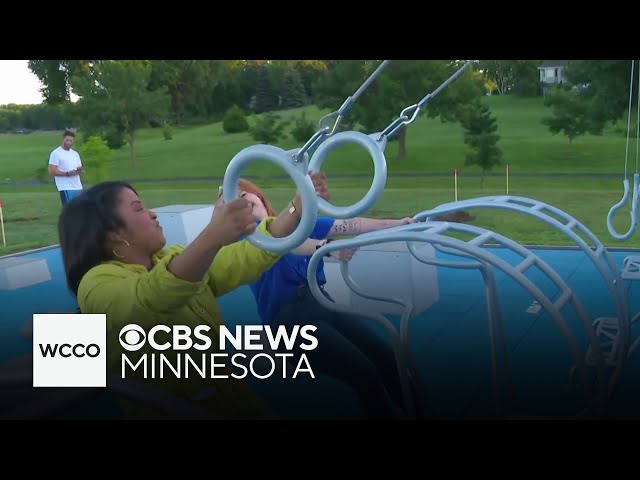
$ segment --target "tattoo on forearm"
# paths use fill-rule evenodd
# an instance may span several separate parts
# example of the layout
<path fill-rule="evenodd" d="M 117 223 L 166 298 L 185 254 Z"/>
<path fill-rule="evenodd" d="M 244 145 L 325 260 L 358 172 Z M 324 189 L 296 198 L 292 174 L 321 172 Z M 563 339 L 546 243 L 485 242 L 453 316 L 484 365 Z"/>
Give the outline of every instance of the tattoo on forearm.
<path fill-rule="evenodd" d="M 344 233 L 346 232 L 346 224 L 342 222 L 338 223 L 339 222 L 335 222 L 332 228 L 333 232 L 337 234 Z"/>
<path fill-rule="evenodd" d="M 339 222 L 335 222 L 332 228 L 335 234 L 353 234 L 361 231 L 361 218 L 353 218 Z"/>

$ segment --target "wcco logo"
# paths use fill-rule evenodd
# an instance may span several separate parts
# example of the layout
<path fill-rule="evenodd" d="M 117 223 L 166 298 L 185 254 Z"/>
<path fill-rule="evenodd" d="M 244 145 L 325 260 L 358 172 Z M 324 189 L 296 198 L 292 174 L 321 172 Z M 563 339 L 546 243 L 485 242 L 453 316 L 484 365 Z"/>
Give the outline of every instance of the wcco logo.
<path fill-rule="evenodd" d="M 57 355 L 68 358 L 73 356 L 79 358 L 86 356 L 94 358 L 100 355 L 100 348 L 96 343 L 86 346 L 83 344 L 69 345 L 71 344 L 55 344 L 53 345 L 49 344 L 45 345 L 41 344 L 39 346 L 43 357 L 51 357 L 53 358 Z"/>
<path fill-rule="evenodd" d="M 106 387 L 106 314 L 35 314 L 33 318 L 33 387 Z"/>

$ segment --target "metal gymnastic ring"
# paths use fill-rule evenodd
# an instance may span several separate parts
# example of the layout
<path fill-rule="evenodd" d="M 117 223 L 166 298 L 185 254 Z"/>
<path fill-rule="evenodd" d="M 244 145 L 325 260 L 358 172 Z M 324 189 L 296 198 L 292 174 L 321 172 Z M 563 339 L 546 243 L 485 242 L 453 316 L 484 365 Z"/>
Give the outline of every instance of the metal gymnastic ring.
<path fill-rule="evenodd" d="M 340 146 L 347 144 L 355 144 L 363 146 L 371 155 L 374 165 L 374 176 L 371 187 L 367 193 L 359 202 L 347 207 L 338 207 L 333 205 L 321 198 L 317 199 L 319 210 L 330 216 L 341 219 L 357 217 L 372 207 L 381 194 L 385 187 L 387 175 L 387 167 L 384 152 L 384 144 L 375 141 L 371 136 L 355 131 L 338 132 L 323 142 L 314 153 L 309 164 L 309 170 L 316 172 L 321 170 L 322 165 L 329 153 Z"/>
<path fill-rule="evenodd" d="M 254 161 L 267 160 L 284 169 L 294 181 L 302 198 L 302 206 L 301 219 L 296 229 L 288 236 L 281 238 L 275 238 L 256 231 L 245 237 L 252 244 L 265 250 L 280 253 L 291 251 L 301 245 L 309 236 L 315 227 L 318 211 L 318 202 L 314 186 L 310 176 L 304 172 L 293 162 L 290 154 L 277 147 L 269 145 L 253 145 L 242 150 L 232 158 L 226 169 L 223 184 L 223 197 L 225 202 L 230 202 L 238 197 L 238 183 L 241 171 Z"/>

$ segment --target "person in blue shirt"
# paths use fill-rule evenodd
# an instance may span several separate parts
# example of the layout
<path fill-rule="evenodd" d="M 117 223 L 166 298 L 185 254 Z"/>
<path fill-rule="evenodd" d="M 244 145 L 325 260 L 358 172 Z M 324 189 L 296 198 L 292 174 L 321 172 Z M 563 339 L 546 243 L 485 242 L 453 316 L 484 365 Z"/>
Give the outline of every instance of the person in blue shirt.
<path fill-rule="evenodd" d="M 283 325 L 290 329 L 295 325 L 316 325 L 315 337 L 319 341 L 316 350 L 304 352 L 313 368 L 349 385 L 356 391 L 365 415 L 369 418 L 393 418 L 393 410 L 389 398 L 402 408 L 402 396 L 395 356 L 391 343 L 371 328 L 373 320 L 329 310 L 317 301 L 309 289 L 307 278 L 307 268 L 311 257 L 316 250 L 332 239 L 343 236 L 351 236 L 415 222 L 411 217 L 399 219 L 377 219 L 360 217 L 349 219 L 336 219 L 319 216 L 310 237 L 299 247 L 285 255 L 250 286 L 256 300 L 258 312 L 263 323 L 275 327 Z M 239 194 L 250 202 L 256 222 L 275 213 L 272 206 L 258 187 L 245 179 L 240 179 L 238 186 Z M 349 261 L 355 253 L 351 248 L 331 252 L 330 256 L 342 261 Z M 322 260 L 317 270 L 318 284 L 323 286 L 326 282 Z M 292 203 L 291 208 L 299 210 L 300 206 Z M 333 301 L 323 288 L 323 294 Z"/>

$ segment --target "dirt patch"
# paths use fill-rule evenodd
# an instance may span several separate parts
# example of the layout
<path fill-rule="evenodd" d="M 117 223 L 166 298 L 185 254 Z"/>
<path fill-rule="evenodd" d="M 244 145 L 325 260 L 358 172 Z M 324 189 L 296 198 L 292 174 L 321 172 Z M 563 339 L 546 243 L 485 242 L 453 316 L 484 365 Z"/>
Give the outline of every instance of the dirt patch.
<path fill-rule="evenodd" d="M 476 217 L 471 215 L 467 212 L 463 211 L 457 211 L 459 212 L 454 212 L 436 217 L 435 221 L 442 221 L 460 223 L 464 223 L 474 221 Z"/>
<path fill-rule="evenodd" d="M 29 222 L 36 221 L 40 219 L 40 217 L 15 217 L 13 218 L 5 219 L 5 223 L 24 223 Z"/>

